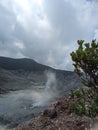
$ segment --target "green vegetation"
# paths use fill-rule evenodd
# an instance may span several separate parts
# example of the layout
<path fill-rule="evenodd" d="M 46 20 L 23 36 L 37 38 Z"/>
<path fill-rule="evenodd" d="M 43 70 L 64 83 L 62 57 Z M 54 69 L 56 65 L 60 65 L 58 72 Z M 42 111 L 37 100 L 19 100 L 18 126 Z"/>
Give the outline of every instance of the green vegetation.
<path fill-rule="evenodd" d="M 74 99 L 75 103 L 72 104 L 71 108 L 76 114 L 80 115 L 84 114 L 89 116 L 92 117 L 96 117 L 96 116 L 98 113 L 98 42 L 95 41 L 97 40 L 92 40 L 92 42 L 90 43 L 84 43 L 84 40 L 78 40 L 77 42 L 79 46 L 77 50 L 76 51 L 71 53 L 71 56 L 74 63 L 73 64 L 75 68 L 75 72 L 79 75 L 81 79 L 83 84 L 88 87 L 86 88 L 88 89 L 80 89 L 75 91 L 71 91 L 70 96 Z"/>
<path fill-rule="evenodd" d="M 73 100 L 73 102 L 71 106 L 71 110 L 77 114 L 81 116 L 84 115 L 86 115 L 92 118 L 97 116 L 98 114 L 98 94 L 94 95 L 94 92 L 90 90 L 92 89 L 87 90 L 83 89 L 79 89 L 77 90 L 71 91 L 70 95 L 70 99 L 71 97 Z"/>

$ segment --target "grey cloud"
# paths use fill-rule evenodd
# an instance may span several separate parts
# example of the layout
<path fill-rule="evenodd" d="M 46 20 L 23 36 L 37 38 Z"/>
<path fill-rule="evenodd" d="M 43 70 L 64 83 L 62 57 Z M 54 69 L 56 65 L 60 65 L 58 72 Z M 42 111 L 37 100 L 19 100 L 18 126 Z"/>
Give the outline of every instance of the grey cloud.
<path fill-rule="evenodd" d="M 76 49 L 77 45 L 76 46 L 76 41 L 79 39 L 86 39 L 84 40 L 89 41 L 93 38 L 98 37 L 98 22 L 97 24 L 98 18 L 98 8 L 97 10 L 98 3 L 95 2 L 91 3 L 90 1 L 82 0 L 84 1 L 78 0 L 69 0 L 71 1 L 65 0 L 44 0 L 42 5 L 41 7 L 37 6 L 37 4 L 35 8 L 34 6 L 30 0 L 26 0 L 28 3 L 27 7 L 28 6 L 27 10 L 23 9 L 22 8 L 20 4 L 19 6 L 18 0 L 8 0 L 6 4 L 6 0 L 1 0 L 0 5 L 0 55 L 15 57 L 25 57 L 32 58 L 41 63 L 52 66 L 57 68 L 70 70 L 73 69 L 70 55 L 69 55 L 71 51 Z"/>
<path fill-rule="evenodd" d="M 13 39 L 13 21 L 15 21 L 15 17 L 14 17 L 13 13 L 8 10 L 1 5 L 0 6 L 0 40 L 3 42 L 8 41 L 12 39 Z"/>
<path fill-rule="evenodd" d="M 96 14 L 98 11 L 98 10 L 94 9 L 94 8 L 98 6 L 98 5 L 95 4 L 97 3 L 93 3 L 93 5 L 85 0 L 83 1 L 85 2 L 76 1 L 78 3 L 78 7 L 77 8 L 77 4 L 72 4 L 76 2 L 74 1 L 70 1 L 64 0 L 61 1 L 57 0 L 55 3 L 55 0 L 46 0 L 45 2 L 47 14 L 49 19 L 53 26 L 54 27 L 55 27 L 57 32 L 59 32 L 59 39 L 63 40 L 68 44 L 67 42 L 71 42 L 78 39 L 89 39 L 92 34 L 91 33 L 96 25 L 96 21 L 94 19 L 98 18 Z M 81 11 L 80 9 L 81 7 Z"/>

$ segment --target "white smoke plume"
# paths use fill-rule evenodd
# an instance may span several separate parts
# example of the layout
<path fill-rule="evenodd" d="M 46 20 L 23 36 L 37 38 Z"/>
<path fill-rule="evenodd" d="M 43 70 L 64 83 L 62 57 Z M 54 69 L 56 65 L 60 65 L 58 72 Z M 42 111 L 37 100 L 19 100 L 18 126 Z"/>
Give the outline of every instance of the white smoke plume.
<path fill-rule="evenodd" d="M 32 93 L 33 97 L 34 101 L 35 99 L 35 104 L 34 102 L 33 107 L 39 106 L 43 106 L 46 105 L 52 100 L 57 97 L 58 94 L 56 89 L 57 85 L 57 82 L 55 73 L 51 72 L 47 72 L 46 74 L 47 80 L 44 91 L 40 93 L 35 91 L 34 93 L 33 91 L 33 95 Z"/>
<path fill-rule="evenodd" d="M 38 107 L 36 108 L 44 107 L 48 105 L 58 97 L 58 93 L 56 89 L 57 85 L 57 82 L 55 73 L 51 72 L 47 72 L 45 73 L 46 75 L 46 84 L 42 86 L 40 86 L 40 83 L 37 87 L 35 84 L 35 86 L 33 85 L 32 89 L 28 90 L 22 90 L 14 92 L 4 95 L 4 97 L 0 98 L 0 112 L 1 112 L 0 114 L 2 115 L 6 113 L 6 117 L 7 117 L 5 120 L 5 115 L 4 117 L 5 121 L 7 119 L 8 120 L 9 118 L 13 118 L 13 121 L 14 119 L 13 115 L 17 115 L 17 119 L 15 118 L 16 121 L 20 116 L 21 118 L 21 113 L 19 116 L 19 111 L 22 111 L 22 115 L 25 111 L 27 115 L 28 111 L 31 111 L 29 110 L 35 108 Z M 9 130 L 5 128 L 7 127 L 0 126 L 0 130 Z"/>
<path fill-rule="evenodd" d="M 47 76 L 46 89 L 44 90 L 49 91 L 56 91 L 57 83 L 56 77 L 55 73 L 49 72 L 47 72 L 46 75 Z"/>

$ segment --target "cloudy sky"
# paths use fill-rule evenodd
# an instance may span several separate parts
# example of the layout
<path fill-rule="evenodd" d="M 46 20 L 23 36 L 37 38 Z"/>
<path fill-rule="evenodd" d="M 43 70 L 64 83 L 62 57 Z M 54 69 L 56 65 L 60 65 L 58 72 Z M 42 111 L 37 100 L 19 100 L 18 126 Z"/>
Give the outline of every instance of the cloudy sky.
<path fill-rule="evenodd" d="M 34 59 L 38 62 L 57 68 L 61 69 L 72 70 L 72 64 L 71 59 L 69 54 L 74 50 L 78 47 L 77 46 L 76 41 L 79 39 L 83 39 L 87 42 L 89 42 L 93 39 L 98 39 L 98 4 L 97 0 L 0 0 L 0 56 L 6 56 L 10 57 L 19 58 L 26 57 Z"/>

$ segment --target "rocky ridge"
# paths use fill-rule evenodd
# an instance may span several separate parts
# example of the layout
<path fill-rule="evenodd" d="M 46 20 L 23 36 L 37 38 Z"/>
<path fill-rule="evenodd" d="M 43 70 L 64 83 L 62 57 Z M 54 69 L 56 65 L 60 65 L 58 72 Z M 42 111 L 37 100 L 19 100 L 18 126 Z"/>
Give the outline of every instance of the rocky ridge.
<path fill-rule="evenodd" d="M 51 105 L 45 110 L 42 113 L 39 117 L 34 118 L 29 121 L 24 123 L 13 129 L 14 130 L 93 130 L 92 128 L 96 125 L 97 119 L 92 120 L 92 119 L 84 115 L 82 116 L 78 116 L 71 111 L 70 106 L 73 102 L 73 100 L 69 98 L 71 97 L 65 96 L 64 96 L 57 101 Z"/>

